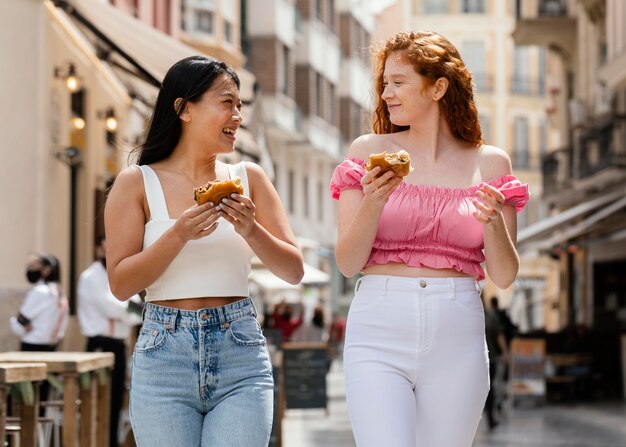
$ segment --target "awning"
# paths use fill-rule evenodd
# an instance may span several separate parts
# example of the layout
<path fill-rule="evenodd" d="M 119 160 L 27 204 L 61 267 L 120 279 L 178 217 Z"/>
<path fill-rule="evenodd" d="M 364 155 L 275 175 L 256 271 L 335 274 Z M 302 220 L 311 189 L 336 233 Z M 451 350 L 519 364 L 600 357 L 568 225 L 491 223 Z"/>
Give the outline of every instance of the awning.
<path fill-rule="evenodd" d="M 541 250 L 547 250 L 556 245 L 581 235 L 586 232 L 595 224 L 626 207 L 626 191 L 618 191 L 591 200 L 576 206 L 550 218 L 541 221 L 522 230 L 518 234 L 518 249 L 522 251 Z M 586 217 L 579 222 L 570 226 L 564 226 L 569 222 L 585 213 L 601 208 L 600 210 Z M 540 234 L 544 237 L 539 238 Z"/>
<path fill-rule="evenodd" d="M 250 274 L 249 279 L 264 289 L 269 290 L 287 290 L 300 288 L 300 285 L 292 285 L 279 278 L 265 268 L 258 268 L 252 270 Z M 313 287 L 320 287 L 329 284 L 331 279 L 329 274 L 320 270 L 313 266 L 307 263 L 304 263 L 304 275 L 300 284 L 304 286 Z"/>
<path fill-rule="evenodd" d="M 100 33 L 112 42 L 121 50 L 133 59 L 160 83 L 170 67 L 179 60 L 189 56 L 203 53 L 144 23 L 106 2 L 94 0 L 64 0 L 70 5 L 83 17 L 98 29 L 89 29 L 93 33 Z M 254 75 L 245 69 L 237 68 L 237 72 L 241 81 L 241 97 L 244 102 L 252 101 L 254 97 Z M 123 66 L 127 66 L 128 62 L 112 51 L 107 57 Z M 110 51 L 110 48 L 102 48 L 102 51 Z M 82 26 L 87 27 L 83 22 Z"/>

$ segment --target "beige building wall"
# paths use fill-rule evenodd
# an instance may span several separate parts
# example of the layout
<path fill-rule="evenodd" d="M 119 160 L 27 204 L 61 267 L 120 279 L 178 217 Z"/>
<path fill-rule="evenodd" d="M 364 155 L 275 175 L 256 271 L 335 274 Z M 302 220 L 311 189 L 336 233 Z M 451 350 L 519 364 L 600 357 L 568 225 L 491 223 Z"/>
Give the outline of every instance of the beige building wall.
<path fill-rule="evenodd" d="M 0 129 L 4 142 L 0 163 L 0 206 L 3 217 L 0 221 L 1 246 L 0 255 L 0 312 L 5 320 L 0 326 L 0 350 L 16 348 L 19 340 L 8 332 L 8 318 L 16 312 L 29 286 L 24 278 L 26 256 L 33 251 L 46 251 L 58 257 L 61 264 L 63 287 L 69 291 L 70 203 L 70 169 L 56 157 L 72 144 L 79 147 L 83 161 L 78 171 L 77 190 L 77 241 L 76 275 L 91 263 L 97 218 L 96 191 L 103 189 L 109 175 L 107 171 L 108 149 L 103 111 L 112 107 L 121 124 L 131 101 L 123 88 L 93 54 L 93 50 L 60 11 L 49 2 L 26 2 L 18 0 L 7 0 L 0 5 L 0 34 L 3 42 L 13 42 L 0 47 L 0 56 L 3 81 L 0 85 L 0 96 L 11 106 L 4 109 Z M 70 95 L 62 79 L 54 76 L 56 68 L 66 69 L 69 62 L 73 64 L 85 91 L 84 130 L 77 131 L 71 128 Z M 64 345 L 67 349 L 84 349 L 81 337 L 68 337 Z M 117 132 L 121 142 L 124 130 L 121 125 Z M 73 317 L 70 334 L 77 324 Z"/>

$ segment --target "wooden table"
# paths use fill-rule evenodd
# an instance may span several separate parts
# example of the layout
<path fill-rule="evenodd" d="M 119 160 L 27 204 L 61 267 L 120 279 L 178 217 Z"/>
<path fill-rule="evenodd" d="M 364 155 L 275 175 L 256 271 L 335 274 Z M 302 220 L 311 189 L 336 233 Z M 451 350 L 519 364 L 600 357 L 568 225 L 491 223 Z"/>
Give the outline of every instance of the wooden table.
<path fill-rule="evenodd" d="M 21 445 L 28 447 L 35 447 L 37 444 L 37 421 L 39 410 L 39 385 L 32 386 L 32 382 L 39 382 L 45 380 L 47 375 L 46 366 L 44 363 L 0 363 L 0 441 L 3 446 L 6 438 L 7 404 L 6 399 L 8 390 L 11 385 L 23 382 L 27 384 L 32 389 L 32 401 L 27 402 L 22 395 L 22 401 L 20 406 L 21 426 L 21 433 L 20 437 Z"/>
<path fill-rule="evenodd" d="M 114 363 L 114 353 L 58 352 L 23 352 L 13 351 L 0 353 L 0 362 L 13 363 L 35 362 L 46 364 L 47 372 L 59 374 L 63 377 L 63 447 L 107 447 L 109 443 L 110 393 L 111 369 Z M 80 416 L 80 438 L 78 431 L 78 417 L 79 409 L 77 403 L 79 396 L 81 401 Z"/>

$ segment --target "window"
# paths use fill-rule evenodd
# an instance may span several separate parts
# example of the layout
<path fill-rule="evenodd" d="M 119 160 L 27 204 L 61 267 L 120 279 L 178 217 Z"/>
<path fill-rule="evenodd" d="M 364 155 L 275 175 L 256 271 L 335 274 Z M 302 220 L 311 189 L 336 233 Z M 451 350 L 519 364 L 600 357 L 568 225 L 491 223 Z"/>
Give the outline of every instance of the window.
<path fill-rule="evenodd" d="M 284 45 L 280 45 L 280 51 L 281 53 L 278 59 L 277 75 L 278 79 L 278 87 L 279 91 L 286 95 L 289 95 L 290 73 L 290 48 Z"/>
<path fill-rule="evenodd" d="M 485 13 L 485 0 L 461 0 L 461 11 L 464 13 Z"/>
<path fill-rule="evenodd" d="M 545 95 L 546 71 L 546 51 L 544 47 L 539 47 L 538 62 L 538 91 L 539 95 L 543 96 Z"/>
<path fill-rule="evenodd" d="M 288 195 L 289 193 L 288 202 L 288 209 L 289 213 L 293 214 L 295 210 L 295 182 L 294 184 L 295 176 L 293 170 L 288 170 Z"/>
<path fill-rule="evenodd" d="M 324 183 L 320 182 L 318 182 L 318 220 L 319 222 L 323 222 L 324 218 L 324 205 L 326 202 L 326 195 L 325 193 L 326 191 Z"/>
<path fill-rule="evenodd" d="M 213 13 L 209 11 L 195 11 L 195 30 L 198 31 L 213 34 Z"/>
<path fill-rule="evenodd" d="M 514 74 L 512 80 L 511 91 L 515 94 L 526 94 L 530 93 L 529 66 L 528 48 L 524 47 L 515 47 L 514 54 Z"/>
<path fill-rule="evenodd" d="M 317 19 L 323 22 L 323 7 L 322 2 L 325 0 L 315 0 L 315 15 Z"/>
<path fill-rule="evenodd" d="M 224 23 L 224 36 L 226 41 L 231 44 L 233 43 L 233 27 L 231 23 L 227 20 L 225 20 Z"/>
<path fill-rule="evenodd" d="M 316 72 L 315 74 L 316 96 L 316 101 L 315 114 L 319 117 L 323 117 L 323 79 L 320 74 Z"/>
<path fill-rule="evenodd" d="M 445 14 L 449 12 L 449 0 L 423 0 L 421 3 L 421 12 L 424 14 Z"/>
<path fill-rule="evenodd" d="M 543 158 L 547 153 L 547 143 L 548 145 L 547 136 L 547 126 L 546 121 L 542 119 L 540 123 L 539 130 L 539 155 L 540 159 L 539 161 L 541 166 Z"/>
<path fill-rule="evenodd" d="M 484 139 L 488 144 L 491 138 L 490 133 L 490 120 L 488 116 L 484 115 L 479 115 L 479 121 L 481 128 L 483 140 Z"/>
<path fill-rule="evenodd" d="M 516 168 L 525 169 L 529 169 L 529 130 L 528 119 L 525 117 L 516 117 L 514 120 L 514 163 Z"/>
<path fill-rule="evenodd" d="M 328 85 L 328 95 L 327 99 L 328 103 L 327 112 L 327 120 L 331 125 L 335 125 L 335 86 L 329 82 Z"/>
<path fill-rule="evenodd" d="M 310 200 L 309 199 L 309 180 L 308 176 L 305 175 L 303 178 L 303 195 L 304 213 L 304 217 L 309 217 Z"/>
<path fill-rule="evenodd" d="M 486 65 L 486 57 L 485 42 L 476 40 L 478 41 L 464 41 L 462 45 L 462 57 L 466 65 L 472 73 L 477 92 L 484 92 L 488 91 L 488 79 Z"/>

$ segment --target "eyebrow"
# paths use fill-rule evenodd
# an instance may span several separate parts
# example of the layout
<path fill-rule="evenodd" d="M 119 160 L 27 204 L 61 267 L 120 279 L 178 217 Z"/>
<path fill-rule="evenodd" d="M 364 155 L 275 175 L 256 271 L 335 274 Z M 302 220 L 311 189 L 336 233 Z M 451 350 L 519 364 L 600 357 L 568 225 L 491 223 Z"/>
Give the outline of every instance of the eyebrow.
<path fill-rule="evenodd" d="M 383 75 L 383 78 L 405 78 L 408 76 L 405 74 L 393 74 L 393 73 L 389 75 Z"/>

